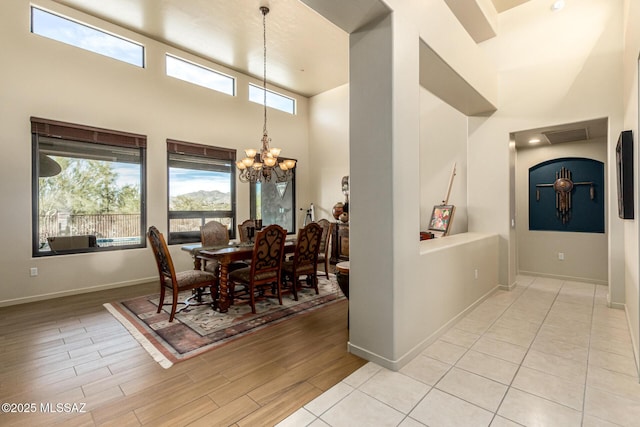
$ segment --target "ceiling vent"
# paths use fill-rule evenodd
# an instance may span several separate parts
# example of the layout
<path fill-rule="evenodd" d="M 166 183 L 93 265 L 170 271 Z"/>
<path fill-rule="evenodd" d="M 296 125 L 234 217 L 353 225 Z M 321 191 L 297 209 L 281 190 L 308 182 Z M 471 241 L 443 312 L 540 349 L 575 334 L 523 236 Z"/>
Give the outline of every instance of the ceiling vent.
<path fill-rule="evenodd" d="M 560 143 L 580 141 L 585 141 L 589 139 L 589 134 L 587 128 L 580 128 L 576 129 L 565 130 L 553 131 L 542 132 L 548 139 L 550 144 L 555 144 Z"/>

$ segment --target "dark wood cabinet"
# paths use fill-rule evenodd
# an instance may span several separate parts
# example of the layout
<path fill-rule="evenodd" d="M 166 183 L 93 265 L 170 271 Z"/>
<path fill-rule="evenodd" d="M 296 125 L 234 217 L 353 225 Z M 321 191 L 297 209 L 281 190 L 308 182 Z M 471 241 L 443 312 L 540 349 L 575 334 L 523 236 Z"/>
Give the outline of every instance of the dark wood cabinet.
<path fill-rule="evenodd" d="M 335 222 L 333 229 L 333 233 L 331 242 L 332 249 L 330 262 L 335 264 L 336 263 L 349 260 L 349 223 Z"/>

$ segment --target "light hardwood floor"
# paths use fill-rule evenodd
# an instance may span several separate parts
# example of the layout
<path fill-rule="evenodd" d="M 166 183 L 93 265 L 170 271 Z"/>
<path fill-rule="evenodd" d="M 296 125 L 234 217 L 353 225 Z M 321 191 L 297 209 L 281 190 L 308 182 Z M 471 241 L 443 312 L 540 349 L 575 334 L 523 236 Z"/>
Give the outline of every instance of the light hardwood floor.
<path fill-rule="evenodd" d="M 36 413 L 0 413 L 0 426 L 48 425 L 83 426 L 108 425 L 119 426 L 217 426 L 272 426 L 315 398 L 367 362 L 347 352 L 347 301 L 343 301 L 263 330 L 192 359 L 176 364 L 169 369 L 160 367 L 114 317 L 103 308 L 103 303 L 154 292 L 158 286 L 149 284 L 8 307 L 0 308 L 0 403 L 28 404 Z M 70 405 L 58 413 L 43 413 L 43 409 L 56 407 L 57 403 Z M 86 411 L 70 413 L 66 409 Z"/>

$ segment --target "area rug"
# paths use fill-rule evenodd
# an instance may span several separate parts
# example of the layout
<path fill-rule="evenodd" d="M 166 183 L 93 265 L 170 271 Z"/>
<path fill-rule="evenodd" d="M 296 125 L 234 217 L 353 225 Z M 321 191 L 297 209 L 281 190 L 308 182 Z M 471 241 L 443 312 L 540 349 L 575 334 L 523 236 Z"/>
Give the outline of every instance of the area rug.
<path fill-rule="evenodd" d="M 209 305 L 191 306 L 177 314 L 173 322 L 169 323 L 170 305 L 164 306 L 160 313 L 156 313 L 159 300 L 159 294 L 143 296 L 124 301 L 103 304 L 105 308 L 120 321 L 161 366 L 168 368 L 177 362 L 189 359 L 264 328 L 316 309 L 344 298 L 337 284 L 335 276 L 331 274 L 328 280 L 323 273 L 319 278 L 319 295 L 312 289 L 304 288 L 298 292 L 298 301 L 294 300 L 292 294 L 283 294 L 283 305 L 279 305 L 277 299 L 263 299 L 256 302 L 256 314 L 252 314 L 249 304 L 243 303 L 229 307 L 229 311 L 223 314 L 213 310 Z M 180 300 L 184 300 L 191 292 L 180 294 Z M 164 300 L 169 302 L 170 292 Z"/>

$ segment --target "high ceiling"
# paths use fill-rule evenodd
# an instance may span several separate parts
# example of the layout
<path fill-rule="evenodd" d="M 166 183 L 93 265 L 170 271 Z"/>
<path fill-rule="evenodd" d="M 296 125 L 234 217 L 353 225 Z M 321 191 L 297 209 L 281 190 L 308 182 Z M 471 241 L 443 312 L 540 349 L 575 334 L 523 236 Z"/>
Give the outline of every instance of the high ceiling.
<path fill-rule="evenodd" d="M 56 2 L 144 35 L 150 38 L 262 80 L 263 68 L 263 42 L 261 4 L 258 0 L 55 0 Z M 348 35 L 298 0 L 273 0 L 269 3 L 270 13 L 266 16 L 267 34 L 267 82 L 309 97 L 348 82 Z"/>
<path fill-rule="evenodd" d="M 53 0 L 56 2 L 144 35 L 150 38 L 238 71 L 262 79 L 262 16 L 258 8 L 265 1 L 255 0 Z M 306 96 L 311 96 L 344 84 L 348 83 L 348 34 L 325 19 L 300 0 L 271 0 L 268 4 L 271 12 L 267 15 L 267 79 L 269 83 Z M 499 13 L 528 0 L 491 0 Z"/>
<path fill-rule="evenodd" d="M 266 0 L 53 0 L 56 2 L 141 34 L 171 46 L 260 79 L 263 71 L 262 18 L 259 8 Z M 269 83 L 305 96 L 311 96 L 348 83 L 348 34 L 324 18 L 300 0 L 271 0 L 268 4 L 271 12 L 267 15 L 267 79 Z M 587 130 L 588 140 L 606 135 L 606 121 L 597 120 L 590 123 L 569 124 L 547 129 L 537 129 L 514 133 L 517 146 L 524 148 L 532 135 L 542 135 L 544 144 L 550 144 L 545 132 L 571 131 L 578 128 Z M 490 21 L 483 15 L 489 0 L 445 0 L 473 38 L 479 21 Z M 529 0 L 490 0 L 497 13 L 502 13 Z"/>

